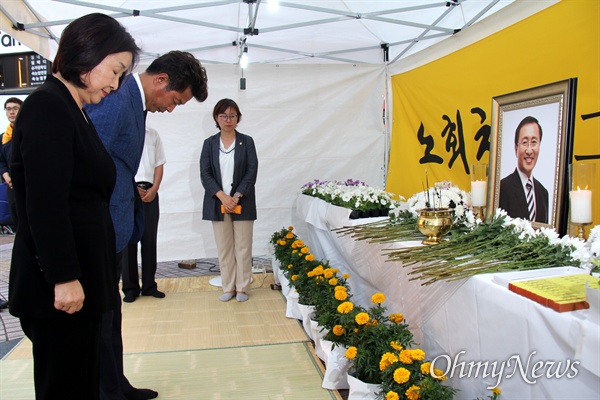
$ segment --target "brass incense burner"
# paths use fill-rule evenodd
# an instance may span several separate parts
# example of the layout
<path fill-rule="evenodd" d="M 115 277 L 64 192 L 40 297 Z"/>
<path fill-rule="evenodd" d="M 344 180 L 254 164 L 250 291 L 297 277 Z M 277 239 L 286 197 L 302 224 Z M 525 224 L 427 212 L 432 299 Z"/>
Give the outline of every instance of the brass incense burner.
<path fill-rule="evenodd" d="M 422 244 L 428 245 L 439 244 L 441 241 L 443 235 L 449 232 L 452 227 L 453 221 L 453 214 L 454 210 L 450 208 L 427 208 L 420 210 L 420 215 L 417 222 L 417 226 L 420 232 L 427 236 L 427 239 L 423 240 Z"/>

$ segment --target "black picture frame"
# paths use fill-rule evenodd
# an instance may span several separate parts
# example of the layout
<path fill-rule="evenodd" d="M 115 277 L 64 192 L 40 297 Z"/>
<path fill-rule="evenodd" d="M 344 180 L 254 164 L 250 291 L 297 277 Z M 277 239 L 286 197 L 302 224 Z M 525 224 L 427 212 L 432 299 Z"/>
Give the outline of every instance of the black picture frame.
<path fill-rule="evenodd" d="M 543 132 L 533 176 L 548 192 L 547 222 L 531 222 L 535 228 L 544 226 L 554 228 L 560 236 L 568 234 L 568 216 L 569 168 L 573 155 L 573 139 L 577 77 L 502 95 L 492 98 L 492 129 L 490 139 L 490 163 L 489 168 L 487 208 L 486 217 L 492 216 L 500 203 L 500 192 L 501 180 L 514 172 L 517 168 L 515 137 L 516 128 L 525 117 L 532 116 L 538 120 Z"/>

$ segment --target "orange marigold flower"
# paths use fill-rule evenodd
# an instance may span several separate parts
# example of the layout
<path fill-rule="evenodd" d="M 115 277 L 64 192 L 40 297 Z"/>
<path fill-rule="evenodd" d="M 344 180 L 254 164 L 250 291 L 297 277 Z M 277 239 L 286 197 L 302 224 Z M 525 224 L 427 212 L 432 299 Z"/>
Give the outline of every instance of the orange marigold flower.
<path fill-rule="evenodd" d="M 308 271 L 307 274 L 308 277 L 313 277 L 315 275 L 314 271 Z"/>
<path fill-rule="evenodd" d="M 293 264 L 290 264 L 286 267 L 289 269 L 291 269 L 293 266 Z"/>
<path fill-rule="evenodd" d="M 388 366 L 398 362 L 398 358 L 395 354 L 390 352 L 387 352 L 382 355 L 379 365 L 381 371 L 385 370 Z"/>
<path fill-rule="evenodd" d="M 296 281 L 298 279 L 298 275 L 294 275 L 291 277 L 292 281 Z"/>
<path fill-rule="evenodd" d="M 329 279 L 333 277 L 334 273 L 331 268 L 328 268 L 323 271 L 325 278 Z"/>
<path fill-rule="evenodd" d="M 345 273 L 344 275 L 343 273 L 343 278 L 346 279 L 347 279 L 351 276 L 349 274 Z"/>
<path fill-rule="evenodd" d="M 395 314 L 391 314 L 389 318 L 390 321 L 397 324 L 401 323 L 404 319 L 403 314 L 399 313 L 393 313 Z"/>
<path fill-rule="evenodd" d="M 305 257 L 306 261 L 314 261 L 315 257 L 313 254 L 309 254 Z"/>
<path fill-rule="evenodd" d="M 338 283 L 338 279 L 336 278 L 330 278 L 328 282 L 330 286 L 336 286 Z"/>
<path fill-rule="evenodd" d="M 442 371 L 438 369 L 434 369 L 434 373 L 431 375 L 436 379 L 441 381 L 445 381 L 447 378 L 447 376 Z"/>
<path fill-rule="evenodd" d="M 385 400 L 399 400 L 399 396 L 396 392 L 392 391 L 389 391 L 386 395 Z"/>
<path fill-rule="evenodd" d="M 401 343 L 397 341 L 393 341 L 389 343 L 391 344 L 390 345 L 394 350 L 399 351 L 403 350 L 403 347 Z"/>
<path fill-rule="evenodd" d="M 289 231 L 286 235 L 286 239 L 292 239 L 294 238 L 294 234 L 290 232 Z"/>
<path fill-rule="evenodd" d="M 420 387 L 415 385 L 412 385 L 405 393 L 408 399 L 411 400 L 418 400 L 420 397 Z"/>
<path fill-rule="evenodd" d="M 345 354 L 346 358 L 350 359 L 354 359 L 356 357 L 357 353 L 357 348 L 353 346 L 351 346 L 346 350 Z"/>
<path fill-rule="evenodd" d="M 411 351 L 409 350 L 402 350 L 399 355 L 399 359 L 402 363 L 407 364 L 412 364 L 413 360 L 413 359 L 411 356 Z"/>
<path fill-rule="evenodd" d="M 347 299 L 348 297 L 348 295 L 346 291 L 338 290 L 336 290 L 334 295 L 337 301 L 343 301 Z"/>
<path fill-rule="evenodd" d="M 324 270 L 322 265 L 316 266 L 313 270 L 316 276 L 317 275 L 323 275 Z"/>
<path fill-rule="evenodd" d="M 344 328 L 340 325 L 335 325 L 333 328 L 333 333 L 337 336 L 342 336 L 344 333 Z"/>
<path fill-rule="evenodd" d="M 431 364 L 430 362 L 426 362 L 421 365 L 421 373 L 425 375 L 426 375 L 430 374 L 430 370 Z"/>
<path fill-rule="evenodd" d="M 380 304 L 384 302 L 386 298 L 384 294 L 382 293 L 376 293 L 371 297 L 371 301 L 376 304 Z"/>
<path fill-rule="evenodd" d="M 341 314 L 347 314 L 351 311 L 353 310 L 354 306 L 352 302 L 344 302 L 337 307 L 337 311 Z"/>
<path fill-rule="evenodd" d="M 364 325 L 369 322 L 370 318 L 367 312 L 362 312 L 360 313 L 359 313 L 355 316 L 355 320 L 358 325 Z"/>
<path fill-rule="evenodd" d="M 337 286 L 333 289 L 336 291 L 342 291 L 346 292 L 347 290 L 348 289 L 344 286 Z"/>
<path fill-rule="evenodd" d="M 293 231 L 294 227 L 293 229 L 293 226 L 288 226 L 288 228 L 287 228 L 289 231 Z"/>
<path fill-rule="evenodd" d="M 306 246 L 302 248 L 301 251 L 303 254 L 307 254 L 310 253 L 310 248 L 307 246 Z"/>
<path fill-rule="evenodd" d="M 396 369 L 393 375 L 394 381 L 400 384 L 406 383 L 410 378 L 410 371 L 405 368 L 401 367 Z"/>
<path fill-rule="evenodd" d="M 425 358 L 425 353 L 423 350 L 419 349 L 415 349 L 410 351 L 410 353 L 413 360 L 421 361 L 422 360 Z"/>

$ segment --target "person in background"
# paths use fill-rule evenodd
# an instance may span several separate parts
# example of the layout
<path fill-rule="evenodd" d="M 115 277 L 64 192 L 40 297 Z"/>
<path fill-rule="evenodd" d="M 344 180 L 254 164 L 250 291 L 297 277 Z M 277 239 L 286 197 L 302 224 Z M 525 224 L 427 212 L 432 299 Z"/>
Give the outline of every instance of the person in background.
<path fill-rule="evenodd" d="M 12 187 L 12 182 L 9 171 L 10 156 L 12 145 L 12 134 L 14 125 L 21 106 L 23 102 L 20 98 L 12 97 L 5 101 L 4 108 L 9 124 L 4 133 L 0 135 L 0 174 L 2 181 L 6 183 L 6 194 L 11 221 L 11 225 L 6 226 L 10 233 L 15 233 L 18 220 L 17 218 L 15 201 L 14 196 L 14 191 Z M 2 308 L 1 303 L 0 308 Z"/>
<path fill-rule="evenodd" d="M 37 400 L 97 400 L 99 396 L 99 362 L 101 319 L 103 313 L 115 307 L 119 299 L 112 287 L 114 280 L 114 255 L 115 236 L 108 206 L 115 182 L 115 166 L 100 140 L 93 124 L 83 108 L 84 104 L 98 103 L 119 87 L 121 78 L 132 70 L 140 51 L 131 35 L 113 18 L 103 14 L 90 14 L 74 20 L 63 31 L 52 67 L 52 72 L 43 85 L 30 94 L 23 104 L 13 130 L 10 170 L 19 220 L 18 231 L 14 241 L 9 281 L 9 311 L 20 320 L 23 331 L 32 343 L 35 394 Z"/>
<path fill-rule="evenodd" d="M 111 214 L 116 236 L 116 278 L 112 286 L 118 294 L 121 270 L 127 261 L 126 252 L 127 244 L 139 242 L 143 231 L 143 216 L 141 202 L 134 178 L 142 156 L 145 133 L 145 112 L 172 112 L 177 106 L 185 104 L 193 97 L 199 102 L 204 101 L 208 95 L 206 70 L 190 52 L 172 51 L 157 58 L 141 73 L 135 73 L 123 82 L 122 89 L 114 95 L 106 98 L 99 104 L 91 105 L 85 108 L 95 125 L 100 137 L 116 166 L 116 183 L 110 202 Z M 143 400 L 157 397 L 158 393 L 150 389 L 139 389 L 132 386 L 123 373 L 122 306 L 120 301 L 115 308 L 103 316 L 101 371 L 101 398 L 109 400 Z M 145 293 L 149 296 L 160 297 L 161 293 L 156 290 Z"/>
<path fill-rule="evenodd" d="M 218 252 L 221 273 L 223 293 L 220 297 L 220 301 L 228 301 L 235 297 L 238 302 L 247 301 L 251 281 L 252 263 L 253 224 L 257 217 L 255 193 L 255 186 L 258 170 L 258 160 L 253 138 L 239 132 L 235 129 L 243 116 L 237 104 L 232 99 L 221 99 L 214 107 L 213 118 L 220 132 L 204 140 L 200 161 L 200 170 L 201 180 L 205 191 L 203 205 L 203 220 L 211 220 Z"/>
<path fill-rule="evenodd" d="M 139 294 L 146 295 L 152 295 L 157 298 L 164 298 L 165 294 L 158 290 L 155 278 L 157 267 L 157 235 L 160 212 L 159 207 L 159 197 L 158 192 L 163 176 L 164 165 L 166 161 L 163 146 L 159 134 L 155 129 L 147 127 L 142 157 L 135 179 L 139 194 L 143 203 L 144 225 L 143 233 L 140 241 L 141 252 L 142 285 L 140 289 L 138 273 L 138 248 L 137 243 L 129 243 L 127 250 L 127 267 L 123 267 L 122 276 L 124 297 L 123 302 L 133 302 Z"/>
<path fill-rule="evenodd" d="M 541 146 L 542 136 L 542 129 L 537 119 L 529 115 L 521 121 L 515 130 L 514 148 L 517 161 L 517 167 L 514 172 L 501 180 L 500 184 L 499 207 L 505 210 L 510 217 L 527 219 L 535 222 L 548 223 L 548 216 L 549 198 L 547 189 L 533 176 L 533 170 L 536 165 Z"/>

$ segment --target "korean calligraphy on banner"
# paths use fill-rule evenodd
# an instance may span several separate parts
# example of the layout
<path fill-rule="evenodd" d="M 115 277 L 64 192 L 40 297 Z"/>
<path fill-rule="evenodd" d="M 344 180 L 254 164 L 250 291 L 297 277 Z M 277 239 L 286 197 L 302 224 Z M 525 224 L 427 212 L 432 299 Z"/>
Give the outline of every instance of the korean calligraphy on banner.
<path fill-rule="evenodd" d="M 449 180 L 464 190 L 470 191 L 469 166 L 474 163 L 489 163 L 493 97 L 573 77 L 579 78 L 576 105 L 576 118 L 574 130 L 574 160 L 583 159 L 600 164 L 600 134 L 600 118 L 591 118 L 600 112 L 600 81 L 597 74 L 600 69 L 600 2 L 562 1 L 507 28 L 446 56 L 406 72 L 391 77 L 393 103 L 392 118 L 392 136 L 386 190 L 406 198 L 424 189 L 426 176 L 430 186 L 435 182 Z M 600 223 L 600 194 L 594 201 L 595 223 Z"/>

